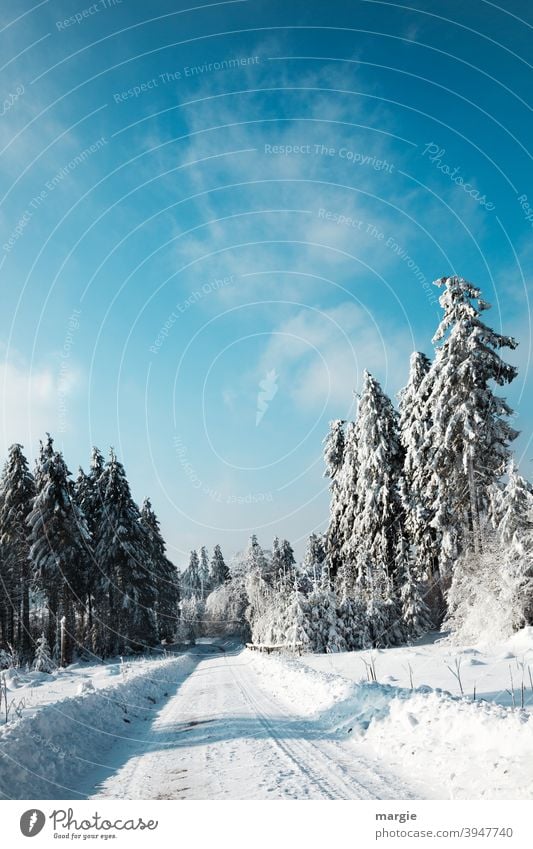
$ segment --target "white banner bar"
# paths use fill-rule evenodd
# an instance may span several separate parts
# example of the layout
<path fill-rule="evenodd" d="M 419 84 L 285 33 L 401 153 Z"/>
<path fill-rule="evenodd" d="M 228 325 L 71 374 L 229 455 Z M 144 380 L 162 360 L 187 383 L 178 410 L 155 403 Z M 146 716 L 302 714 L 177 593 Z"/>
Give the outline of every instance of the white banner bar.
<path fill-rule="evenodd" d="M 163 848 L 185 846 L 189 849 L 204 849 L 211 846 L 221 849 L 282 849 L 296 847 L 306 849 L 363 849 L 369 847 L 408 847 L 414 849 L 429 847 L 507 847 L 511 849 L 529 849 L 533 848 L 532 804 L 528 802 L 500 801 L 417 801 L 404 803 L 383 801 L 240 801 L 96 801 L 2 801 L 2 846 L 13 847 L 32 845 L 36 848 L 61 845 L 66 841 L 87 845 L 139 846 Z"/>

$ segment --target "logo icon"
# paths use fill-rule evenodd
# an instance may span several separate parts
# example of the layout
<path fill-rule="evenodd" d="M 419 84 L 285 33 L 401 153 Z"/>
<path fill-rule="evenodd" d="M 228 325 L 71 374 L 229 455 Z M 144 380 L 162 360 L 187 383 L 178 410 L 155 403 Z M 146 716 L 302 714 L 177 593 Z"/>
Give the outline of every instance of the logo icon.
<path fill-rule="evenodd" d="M 46 821 L 45 813 L 37 809 L 30 809 L 22 814 L 20 821 L 20 828 L 23 835 L 27 837 L 33 837 L 40 833 L 44 826 Z"/>

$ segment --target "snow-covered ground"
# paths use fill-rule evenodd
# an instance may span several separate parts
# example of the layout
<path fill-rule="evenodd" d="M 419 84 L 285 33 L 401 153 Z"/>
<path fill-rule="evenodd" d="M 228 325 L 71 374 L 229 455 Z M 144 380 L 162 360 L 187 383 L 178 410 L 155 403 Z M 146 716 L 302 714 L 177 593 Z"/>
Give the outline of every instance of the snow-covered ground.
<path fill-rule="evenodd" d="M 324 691 L 329 678 L 332 694 L 340 687 L 339 678 L 353 683 L 349 691 L 333 697 L 327 710 L 341 728 L 351 727 L 356 750 L 363 753 L 371 752 L 388 763 L 395 774 L 409 780 L 420 798 L 491 799 L 529 799 L 533 793 L 533 680 L 533 628 L 527 628 L 502 643 L 490 646 L 457 647 L 439 635 L 411 647 L 364 652 L 304 656 L 296 661 L 282 661 L 283 670 L 275 671 L 274 678 L 296 702 L 310 692 L 306 674 L 300 678 L 300 668 L 318 676 L 316 692 Z M 375 670 L 376 683 L 367 683 L 370 666 Z M 303 679 L 302 691 L 295 683 Z M 287 665 L 294 667 L 289 673 L 285 669 Z"/>
<path fill-rule="evenodd" d="M 458 649 L 441 639 L 404 648 L 334 655 L 264 656 L 225 641 L 204 642 L 179 656 L 94 666 L 82 664 L 53 676 L 9 673 L 9 698 L 27 699 L 21 717 L 0 726 L 0 792 L 5 798 L 288 799 L 530 798 L 533 784 L 533 697 L 528 668 L 533 665 L 533 632 L 532 628 L 489 650 L 478 647 Z M 513 677 L 516 708 L 511 707 L 509 666 Z M 458 682 L 448 667 L 456 671 L 457 663 L 465 696 L 461 697 Z M 377 681 L 366 681 L 369 664 L 374 667 Z M 520 710 L 522 674 L 526 710 Z"/>
<path fill-rule="evenodd" d="M 373 662 L 378 682 L 406 688 L 426 686 L 447 691 L 455 695 L 462 695 L 457 675 L 457 663 L 464 695 L 472 699 L 489 701 L 505 706 L 513 706 L 513 688 L 515 706 L 521 706 L 521 684 L 524 683 L 524 707 L 528 710 L 533 710 L 533 627 L 519 631 L 506 641 L 487 646 L 483 644 L 466 647 L 456 646 L 441 634 L 436 634 L 423 638 L 412 646 L 377 650 L 317 655 L 306 655 L 303 659 L 308 666 L 323 672 L 332 672 L 358 682 L 367 678 L 367 666 Z"/>
<path fill-rule="evenodd" d="M 5 671 L 8 703 L 10 707 L 9 722 L 5 723 L 4 715 L 0 720 L 0 798 L 41 799 L 79 798 L 78 785 L 82 777 L 106 760 L 107 754 L 122 737 L 128 736 L 129 729 L 152 720 L 158 705 L 189 673 L 198 659 L 189 654 L 159 659 L 115 660 L 104 665 L 79 663 L 51 674 L 13 670 Z"/>

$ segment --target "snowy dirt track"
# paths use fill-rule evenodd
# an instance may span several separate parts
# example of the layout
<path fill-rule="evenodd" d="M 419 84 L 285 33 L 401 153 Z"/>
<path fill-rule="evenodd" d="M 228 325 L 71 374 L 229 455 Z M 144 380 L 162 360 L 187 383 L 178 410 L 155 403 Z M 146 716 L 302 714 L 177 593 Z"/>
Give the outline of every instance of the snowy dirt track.
<path fill-rule="evenodd" d="M 193 651 L 202 655 L 193 669 L 148 726 L 143 725 L 142 734 L 113 746 L 105 769 L 100 769 L 80 790 L 90 798 L 163 799 L 404 799 L 413 797 L 413 793 L 396 778 L 388 777 L 383 767 L 358 755 L 349 739 L 328 728 L 327 724 L 307 717 L 273 694 L 265 685 L 252 656 L 242 648 L 200 645 Z"/>

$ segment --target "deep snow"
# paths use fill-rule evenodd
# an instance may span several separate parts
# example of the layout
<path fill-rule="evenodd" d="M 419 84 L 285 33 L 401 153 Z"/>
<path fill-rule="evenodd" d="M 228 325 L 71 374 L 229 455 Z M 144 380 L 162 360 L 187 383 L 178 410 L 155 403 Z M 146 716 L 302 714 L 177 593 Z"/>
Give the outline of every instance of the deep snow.
<path fill-rule="evenodd" d="M 520 702 L 520 684 L 524 672 L 526 708 L 533 704 L 528 668 L 533 662 L 533 629 L 527 629 L 499 646 L 457 648 L 442 639 L 409 647 L 371 652 L 377 682 L 363 681 L 371 655 L 363 652 L 295 657 L 256 654 L 231 643 L 205 641 L 181 656 L 95 666 L 82 664 L 51 676 L 8 673 L 11 697 L 28 699 L 21 718 L 0 726 L 0 792 L 5 798 L 300 799 L 405 799 L 410 798 L 515 799 L 530 798 L 533 781 L 533 719 L 528 710 L 511 709 L 509 664 L 512 670 L 516 704 Z M 464 698 L 457 694 L 458 684 L 449 669 L 459 657 Z"/>

